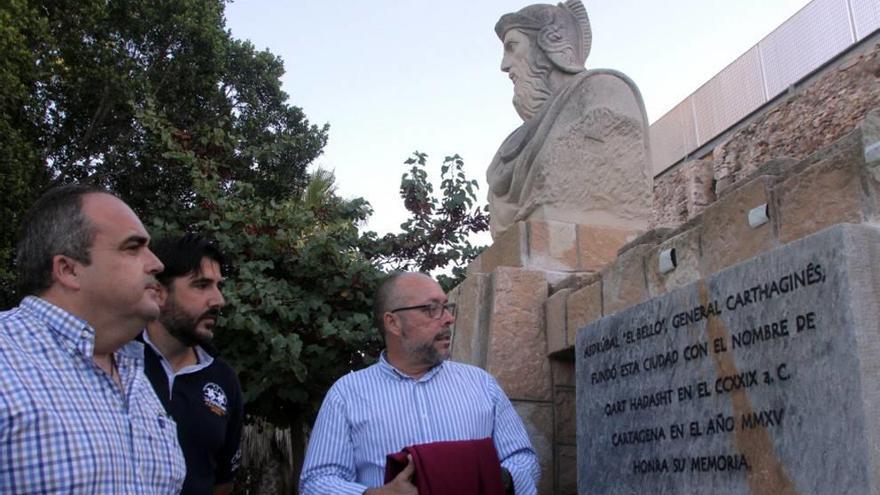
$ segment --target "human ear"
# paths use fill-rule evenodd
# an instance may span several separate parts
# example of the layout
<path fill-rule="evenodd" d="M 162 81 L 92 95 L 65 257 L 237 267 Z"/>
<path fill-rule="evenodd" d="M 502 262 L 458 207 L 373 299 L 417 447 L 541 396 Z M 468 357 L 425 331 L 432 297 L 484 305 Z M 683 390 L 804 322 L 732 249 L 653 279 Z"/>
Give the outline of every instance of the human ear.
<path fill-rule="evenodd" d="M 80 263 L 73 259 L 67 256 L 58 254 L 53 256 L 52 261 L 52 278 L 53 282 L 58 284 L 67 289 L 78 290 L 80 287 L 79 270 Z"/>
<path fill-rule="evenodd" d="M 164 310 L 167 299 L 168 301 L 169 292 L 167 288 L 163 285 L 160 282 L 157 286 L 157 300 L 160 310 Z"/>
<path fill-rule="evenodd" d="M 400 320 L 398 316 L 390 312 L 386 312 L 383 318 L 386 335 L 391 334 L 397 336 L 401 336 L 401 329 Z"/>

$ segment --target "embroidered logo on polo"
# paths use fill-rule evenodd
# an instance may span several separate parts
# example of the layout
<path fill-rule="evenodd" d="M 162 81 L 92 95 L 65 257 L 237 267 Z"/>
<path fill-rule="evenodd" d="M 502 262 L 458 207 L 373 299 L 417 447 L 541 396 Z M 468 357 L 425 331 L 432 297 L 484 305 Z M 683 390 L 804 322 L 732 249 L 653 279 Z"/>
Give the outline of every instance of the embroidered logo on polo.
<path fill-rule="evenodd" d="M 210 381 L 203 386 L 203 400 L 205 404 L 211 411 L 219 416 L 225 416 L 227 412 L 227 397 L 223 389 L 218 385 Z"/>

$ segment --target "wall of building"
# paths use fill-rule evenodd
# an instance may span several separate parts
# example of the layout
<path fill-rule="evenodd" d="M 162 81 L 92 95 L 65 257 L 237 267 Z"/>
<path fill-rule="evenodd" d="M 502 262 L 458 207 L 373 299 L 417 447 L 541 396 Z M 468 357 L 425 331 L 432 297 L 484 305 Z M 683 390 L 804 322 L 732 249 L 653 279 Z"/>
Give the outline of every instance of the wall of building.
<path fill-rule="evenodd" d="M 855 46 L 862 45 L 880 29 L 880 9 L 874 0 L 813 0 L 801 9 L 651 125 L 652 157 L 655 174 L 661 173 L 688 156 L 701 156 L 700 151 L 749 115 L 762 112 L 764 107 L 792 88 L 810 84 L 804 80 Z"/>
<path fill-rule="evenodd" d="M 836 141 L 854 129 L 872 109 L 880 107 L 880 43 L 874 40 L 849 54 L 814 76 L 807 84 L 781 98 L 760 114 L 753 117 L 735 130 L 700 159 L 683 162 L 655 178 L 654 191 L 654 213 L 651 225 L 655 227 L 674 226 L 679 225 L 703 211 L 719 195 L 766 163 L 773 161 L 801 160 Z"/>

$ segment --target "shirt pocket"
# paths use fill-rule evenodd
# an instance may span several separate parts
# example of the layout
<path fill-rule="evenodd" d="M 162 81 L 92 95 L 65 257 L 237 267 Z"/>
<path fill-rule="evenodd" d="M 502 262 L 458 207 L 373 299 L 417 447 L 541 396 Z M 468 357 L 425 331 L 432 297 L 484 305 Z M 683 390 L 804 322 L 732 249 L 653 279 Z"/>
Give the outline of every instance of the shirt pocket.
<path fill-rule="evenodd" d="M 156 399 L 150 401 L 147 396 L 132 401 L 131 420 L 132 441 L 138 473 L 143 484 L 157 489 L 159 493 L 175 493 L 181 486 L 186 473 L 185 464 L 178 440 L 177 423 L 168 415 Z"/>

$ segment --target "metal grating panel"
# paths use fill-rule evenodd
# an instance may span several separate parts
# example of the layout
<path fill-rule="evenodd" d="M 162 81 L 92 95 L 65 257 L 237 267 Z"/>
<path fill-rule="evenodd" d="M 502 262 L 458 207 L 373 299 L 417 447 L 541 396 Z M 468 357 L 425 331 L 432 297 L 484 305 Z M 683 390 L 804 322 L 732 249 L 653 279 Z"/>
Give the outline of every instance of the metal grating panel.
<path fill-rule="evenodd" d="M 696 120 L 697 145 L 701 146 L 740 120 L 765 102 L 758 49 L 756 45 L 733 62 L 697 90 L 693 95 Z"/>
<path fill-rule="evenodd" d="M 876 0 L 850 0 L 850 4 L 852 11 L 856 34 L 856 39 L 861 40 L 876 30 L 880 28 L 880 1 Z"/>
<path fill-rule="evenodd" d="M 851 45 L 854 41 L 848 11 L 847 0 L 814 0 L 760 42 L 759 47 L 766 78 L 768 98 L 772 98 L 803 77 Z"/>
<path fill-rule="evenodd" d="M 880 0 L 812 0 L 809 4 L 664 116 L 650 127 L 652 160 L 656 175 L 725 131 L 741 119 L 848 48 L 854 43 L 880 29 Z"/>
<path fill-rule="evenodd" d="M 649 129 L 650 139 L 650 147 L 654 175 L 657 175 L 696 148 L 696 137 L 694 133 L 694 127 L 692 105 L 692 97 L 688 97 L 651 125 Z"/>

